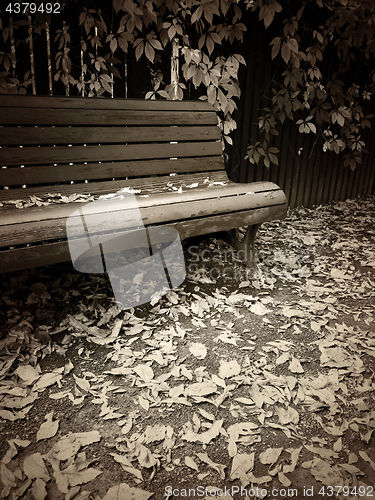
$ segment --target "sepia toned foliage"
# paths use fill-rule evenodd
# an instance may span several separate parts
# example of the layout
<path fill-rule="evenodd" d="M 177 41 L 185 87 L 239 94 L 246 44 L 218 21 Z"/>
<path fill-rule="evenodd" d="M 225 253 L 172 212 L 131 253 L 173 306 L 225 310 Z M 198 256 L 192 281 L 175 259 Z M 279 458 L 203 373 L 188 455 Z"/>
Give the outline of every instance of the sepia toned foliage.
<path fill-rule="evenodd" d="M 316 145 L 326 151 L 344 154 L 344 165 L 353 169 L 362 162 L 362 155 L 366 150 L 362 135 L 364 129 L 371 126 L 372 115 L 365 111 L 375 91 L 374 53 L 375 49 L 375 6 L 372 0 L 308 0 L 280 3 L 275 0 L 136 0 L 115 0 L 104 8 L 102 2 L 81 2 L 66 0 L 61 5 L 61 26 L 52 36 L 54 63 L 52 67 L 54 82 L 63 82 L 67 94 L 75 91 L 88 96 L 113 95 L 114 80 L 122 77 L 118 68 L 131 52 L 137 61 L 145 61 L 148 67 L 151 87 L 145 94 L 146 99 L 183 99 L 189 97 L 192 89 L 215 106 L 225 141 L 231 145 L 230 132 L 236 128 L 235 113 L 240 95 L 239 72 L 241 66 L 246 64 L 247 28 L 253 22 L 262 22 L 268 36 L 269 56 L 276 68 L 267 86 L 272 91 L 269 104 L 260 103 L 259 136 L 251 139 L 246 156 L 254 165 L 263 162 L 266 167 L 278 163 L 278 149 L 272 145 L 272 137 L 279 134 L 280 128 L 287 118 L 297 124 L 299 133 L 316 135 Z M 19 14 L 3 9 L 0 27 L 5 48 L 0 53 L 0 92 L 25 93 L 34 80 L 28 71 L 20 81 L 16 68 L 16 47 L 42 34 L 50 25 L 53 14 L 47 12 L 39 0 L 33 14 L 28 10 Z M 169 84 L 169 75 L 163 75 L 161 60 L 171 53 L 172 42 L 179 48 L 180 76 Z M 63 13 L 73 10 L 79 21 L 81 58 L 79 70 L 70 55 L 74 27 L 68 15 Z M 28 37 L 22 41 L 14 33 L 23 26 L 28 26 Z"/>

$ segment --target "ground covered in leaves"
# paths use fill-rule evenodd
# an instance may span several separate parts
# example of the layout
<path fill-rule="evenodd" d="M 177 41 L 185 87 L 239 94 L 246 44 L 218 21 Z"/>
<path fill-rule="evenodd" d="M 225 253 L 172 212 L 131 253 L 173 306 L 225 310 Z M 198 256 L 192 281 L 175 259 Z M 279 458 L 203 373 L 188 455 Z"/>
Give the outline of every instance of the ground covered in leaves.
<path fill-rule="evenodd" d="M 257 241 L 259 273 L 249 272 L 224 243 L 213 239 L 187 242 L 186 257 L 188 276 L 182 286 L 156 302 L 127 311 L 118 311 L 106 276 L 80 274 L 65 264 L 4 275 L 0 292 L 0 461 L 0 498 L 96 499 L 231 498 L 307 498 L 374 499 L 375 451 L 374 357 L 375 353 L 374 305 L 375 289 L 375 201 L 371 199 L 290 211 L 287 220 L 262 225 Z"/>

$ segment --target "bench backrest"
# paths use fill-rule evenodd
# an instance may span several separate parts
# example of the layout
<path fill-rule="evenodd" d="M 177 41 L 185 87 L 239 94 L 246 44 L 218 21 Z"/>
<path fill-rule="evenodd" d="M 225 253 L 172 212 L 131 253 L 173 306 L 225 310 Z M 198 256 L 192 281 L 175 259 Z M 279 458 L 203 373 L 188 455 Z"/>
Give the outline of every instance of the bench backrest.
<path fill-rule="evenodd" d="M 69 191 L 96 194 L 116 191 L 118 185 L 108 188 L 114 180 L 166 176 L 170 174 L 203 173 L 219 173 L 218 178 L 224 174 L 224 165 L 217 116 L 212 106 L 203 101 L 158 101 L 125 99 L 8 95 L 0 95 L 0 199 L 14 199 L 23 194 L 39 194 L 43 192 L 59 192 L 59 186 L 82 183 L 81 187 L 71 187 Z"/>

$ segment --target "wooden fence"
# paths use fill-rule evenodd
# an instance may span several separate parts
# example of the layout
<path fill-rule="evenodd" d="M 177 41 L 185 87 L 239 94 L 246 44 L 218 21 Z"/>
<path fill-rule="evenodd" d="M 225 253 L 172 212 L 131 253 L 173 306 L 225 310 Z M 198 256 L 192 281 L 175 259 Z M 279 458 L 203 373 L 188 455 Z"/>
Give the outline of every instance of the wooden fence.
<path fill-rule="evenodd" d="M 261 165 L 255 166 L 244 159 L 249 139 L 256 140 L 258 131 L 258 110 L 270 89 L 266 87 L 274 68 L 266 54 L 268 44 L 261 30 L 254 29 L 250 32 L 247 61 L 247 67 L 243 69 L 240 78 L 242 94 L 235 117 L 238 125 L 232 136 L 234 145 L 228 148 L 228 174 L 231 179 L 238 182 L 249 182 L 261 180 L 269 180 L 275 182 L 285 191 L 291 207 L 316 205 L 332 200 L 342 200 L 374 194 L 375 180 L 375 142 L 371 128 L 364 137 L 369 153 L 364 156 L 363 164 L 353 172 L 348 168 L 343 168 L 342 157 L 333 153 L 323 153 L 313 134 L 300 134 L 296 125 L 287 120 L 280 130 L 280 134 L 274 138 L 274 144 L 279 150 L 279 166 L 272 165 L 269 169 Z M 64 21 L 59 16 L 53 17 L 48 28 L 35 35 L 30 17 L 15 33 L 12 16 L 3 16 L 3 29 L 9 27 L 9 36 L 6 43 L 0 37 L 0 51 L 13 54 L 9 70 L 12 76 L 21 80 L 21 76 L 29 70 L 32 82 L 27 91 L 42 95 L 64 95 L 71 92 L 77 96 L 77 88 L 64 86 L 61 81 L 55 82 L 53 78 L 53 67 L 56 53 L 58 49 L 53 42 L 56 31 L 64 29 Z M 116 66 L 122 78 L 116 78 L 109 95 L 117 97 L 142 98 L 151 88 L 152 73 L 146 61 L 136 61 L 134 54 L 131 52 Z M 175 46 L 172 53 L 165 53 L 161 68 L 166 82 L 175 81 L 178 77 L 178 60 Z M 82 69 L 82 53 L 80 47 L 79 25 L 77 28 L 75 38 L 70 45 L 70 55 L 78 77 Z M 198 94 L 188 85 L 187 98 L 197 98 Z M 368 111 L 375 114 L 375 109 Z"/>

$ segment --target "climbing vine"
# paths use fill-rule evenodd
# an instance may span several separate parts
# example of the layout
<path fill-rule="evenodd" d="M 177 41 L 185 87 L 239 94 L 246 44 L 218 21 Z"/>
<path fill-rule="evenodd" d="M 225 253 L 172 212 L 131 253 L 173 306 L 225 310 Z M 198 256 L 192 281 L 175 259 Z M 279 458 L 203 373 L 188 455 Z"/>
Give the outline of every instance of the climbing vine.
<path fill-rule="evenodd" d="M 371 126 L 372 115 L 363 111 L 375 92 L 375 5 L 373 0 L 295 0 L 280 3 L 276 0 L 115 0 L 105 8 L 99 1 L 64 0 L 62 4 L 61 27 L 55 31 L 52 39 L 54 59 L 52 67 L 54 81 L 63 83 L 68 93 L 92 96 L 113 95 L 114 80 L 121 78 L 119 66 L 131 51 L 137 61 L 147 61 L 151 85 L 144 96 L 149 99 L 185 99 L 195 88 L 202 98 L 212 103 L 217 110 L 225 142 L 232 144 L 230 133 L 236 128 L 235 113 L 240 97 L 239 71 L 248 59 L 247 27 L 253 22 L 262 23 L 268 38 L 269 56 L 275 70 L 271 79 L 266 85 L 270 92 L 259 104 L 258 137 L 252 138 L 247 150 L 247 157 L 252 164 L 264 163 L 267 167 L 278 162 L 278 149 L 272 144 L 286 119 L 293 120 L 301 134 L 313 134 L 323 150 L 344 154 L 344 164 L 353 169 L 359 164 L 366 149 L 362 136 L 364 129 Z M 38 10 L 32 17 L 29 11 L 19 15 L 3 10 L 0 21 L 4 48 L 0 53 L 0 91 L 25 93 L 33 81 L 28 71 L 22 79 L 17 73 L 16 47 L 40 35 L 51 26 L 51 15 L 43 11 L 43 2 L 38 0 Z M 172 47 L 178 48 L 179 76 L 171 82 L 170 75 L 164 75 L 159 61 L 173 51 Z M 72 36 L 80 42 L 80 60 L 78 65 L 72 56 Z M 15 31 L 28 28 L 26 37 L 17 38 Z"/>
<path fill-rule="evenodd" d="M 263 19 L 265 29 L 277 25 L 278 34 L 270 42 L 270 56 L 281 69 L 279 78 L 271 83 L 272 94 L 268 105 L 261 109 L 258 123 L 260 140 L 249 145 L 247 153 L 250 162 L 258 163 L 262 157 L 266 166 L 277 162 L 277 148 L 271 147 L 272 137 L 278 134 L 279 126 L 287 119 L 294 120 L 300 134 L 316 134 L 316 141 L 324 150 L 344 154 L 344 166 L 348 166 L 353 170 L 361 163 L 363 154 L 366 150 L 362 136 L 364 129 L 370 127 L 373 115 L 364 112 L 375 93 L 375 3 L 371 0 L 312 0 L 290 2 L 285 12 L 277 0 L 259 0 L 248 3 L 253 11 L 259 11 L 259 19 Z"/>

